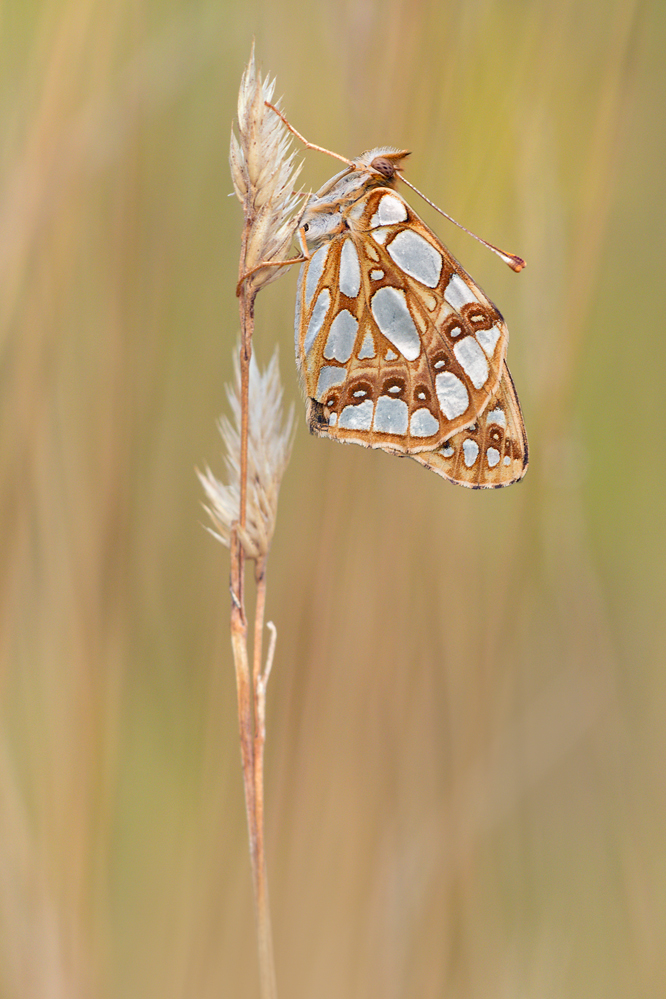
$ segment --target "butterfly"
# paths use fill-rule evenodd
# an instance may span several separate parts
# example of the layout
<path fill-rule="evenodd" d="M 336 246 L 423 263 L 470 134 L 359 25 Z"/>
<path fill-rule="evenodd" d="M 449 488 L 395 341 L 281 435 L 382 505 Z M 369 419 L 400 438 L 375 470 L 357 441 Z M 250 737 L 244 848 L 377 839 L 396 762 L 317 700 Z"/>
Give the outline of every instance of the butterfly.
<path fill-rule="evenodd" d="M 395 189 L 407 151 L 384 147 L 363 153 L 310 197 L 297 224 L 304 258 L 299 275 L 295 323 L 296 358 L 307 402 L 307 421 L 312 434 L 410 457 L 453 483 L 473 488 L 495 488 L 509 485 L 524 477 L 528 462 L 528 445 L 520 406 L 505 358 L 509 332 L 500 313 L 436 236 Z"/>

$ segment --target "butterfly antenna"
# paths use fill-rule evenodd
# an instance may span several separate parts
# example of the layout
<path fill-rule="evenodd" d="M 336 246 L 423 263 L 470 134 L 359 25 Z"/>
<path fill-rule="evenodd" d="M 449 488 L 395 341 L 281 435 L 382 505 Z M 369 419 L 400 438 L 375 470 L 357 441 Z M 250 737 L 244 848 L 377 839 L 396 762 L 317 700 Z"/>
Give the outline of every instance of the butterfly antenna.
<path fill-rule="evenodd" d="M 427 203 L 448 220 L 467 233 L 495 253 L 514 271 L 518 273 L 525 267 L 525 260 L 517 255 L 507 253 L 472 232 L 441 209 L 421 192 L 409 181 L 403 175 L 399 178 Z"/>
<path fill-rule="evenodd" d="M 331 151 L 325 148 L 311 143 L 306 140 L 303 135 L 294 128 L 279 109 L 267 101 L 265 101 L 265 106 L 271 109 L 282 121 L 289 131 L 297 137 L 307 148 L 324 153 L 343 162 L 349 166 L 352 166 L 352 161 L 339 154 Z"/>

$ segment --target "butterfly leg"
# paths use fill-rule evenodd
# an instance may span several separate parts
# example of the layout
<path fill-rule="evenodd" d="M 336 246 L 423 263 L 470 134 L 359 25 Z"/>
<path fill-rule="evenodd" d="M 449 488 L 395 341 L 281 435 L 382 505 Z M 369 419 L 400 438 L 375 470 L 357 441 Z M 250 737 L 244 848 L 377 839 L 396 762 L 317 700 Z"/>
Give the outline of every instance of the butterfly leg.
<path fill-rule="evenodd" d="M 306 148 L 321 152 L 339 160 L 350 166 L 352 165 L 352 161 L 341 155 L 309 142 L 293 127 L 282 113 L 273 105 L 265 100 L 265 105 L 273 111 L 282 121 L 289 131 L 293 134 L 304 144 Z"/>
<path fill-rule="evenodd" d="M 299 256 L 282 260 L 261 262 L 252 268 L 243 275 L 238 282 L 236 288 L 236 296 L 239 297 L 241 292 L 243 283 L 251 276 L 258 271 L 267 267 L 283 267 L 298 263 L 302 263 L 311 258 L 303 256 Z"/>
<path fill-rule="evenodd" d="M 301 244 L 301 255 L 283 260 L 261 262 L 245 273 L 239 280 L 236 287 L 236 297 L 240 296 L 242 286 L 246 279 L 259 270 L 268 267 L 279 267 L 288 266 L 297 263 L 302 263 L 309 260 L 310 258 L 302 228 L 299 228 L 298 233 L 299 241 Z"/>

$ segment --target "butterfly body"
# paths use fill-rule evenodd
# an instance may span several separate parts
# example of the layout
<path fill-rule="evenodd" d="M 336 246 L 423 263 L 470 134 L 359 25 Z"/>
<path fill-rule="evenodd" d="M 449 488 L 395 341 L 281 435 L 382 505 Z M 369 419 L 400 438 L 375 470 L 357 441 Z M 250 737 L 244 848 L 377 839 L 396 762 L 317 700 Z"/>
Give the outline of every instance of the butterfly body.
<path fill-rule="evenodd" d="M 453 482 L 475 488 L 505 486 L 522 477 L 527 465 L 527 444 L 518 402 L 505 361 L 508 332 L 500 313 L 427 226 L 394 189 L 406 152 L 382 147 L 362 155 L 324 185 L 306 204 L 298 230 L 308 252 L 299 277 L 295 331 L 297 361 L 308 403 L 307 419 L 313 434 L 409 456 Z"/>

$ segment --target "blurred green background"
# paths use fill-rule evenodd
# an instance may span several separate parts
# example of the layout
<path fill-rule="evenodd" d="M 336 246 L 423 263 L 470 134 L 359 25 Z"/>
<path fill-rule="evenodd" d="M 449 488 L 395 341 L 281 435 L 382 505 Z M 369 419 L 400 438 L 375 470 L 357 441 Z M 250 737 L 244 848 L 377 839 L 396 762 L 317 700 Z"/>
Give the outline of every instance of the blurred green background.
<path fill-rule="evenodd" d="M 228 554 L 205 533 L 195 464 L 223 472 L 216 426 L 238 330 L 235 288 L 241 220 L 227 165 L 229 131 L 242 69 L 255 36 L 258 64 L 274 75 L 293 124 L 312 140 L 348 155 L 385 143 L 411 148 L 411 181 L 467 226 L 529 261 L 520 277 L 410 195 L 410 199 L 503 311 L 512 334 L 509 356 L 530 436 L 532 466 L 521 485 L 489 494 L 456 489 L 413 463 L 308 437 L 292 357 L 295 274 L 287 274 L 257 299 L 256 354 L 263 363 L 279 342 L 284 383 L 300 414 L 293 458 L 284 481 L 269 574 L 267 614 L 280 633 L 268 704 L 267 844 L 279 992 L 290 999 L 541 999 L 650 998 L 666 994 L 666 691 L 663 372 L 664 368 L 666 6 L 625 0 L 342 0 L 314 4 L 177 0 L 6 0 L 0 10 L 0 245 L 1 426 L 0 993 L 3 999 L 249 999 L 259 992 L 228 624 Z M 308 153 L 303 183 L 317 187 L 338 168 L 320 154 Z"/>

